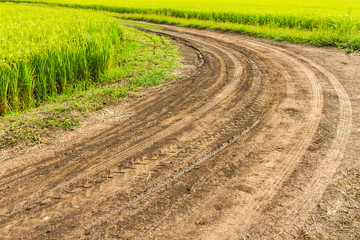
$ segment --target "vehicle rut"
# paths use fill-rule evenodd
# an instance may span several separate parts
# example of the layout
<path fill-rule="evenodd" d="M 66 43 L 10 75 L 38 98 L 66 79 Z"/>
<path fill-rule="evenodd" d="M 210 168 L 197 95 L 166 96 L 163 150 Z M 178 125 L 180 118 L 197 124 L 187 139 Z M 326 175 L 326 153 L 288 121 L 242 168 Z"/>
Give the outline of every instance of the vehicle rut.
<path fill-rule="evenodd" d="M 255 230 L 258 236 L 266 236 L 265 224 L 272 221 L 272 229 L 291 231 L 296 226 L 302 223 L 323 195 L 331 178 L 341 164 L 352 132 L 353 108 L 347 90 L 342 84 L 342 75 L 334 73 L 316 61 L 316 56 L 310 59 L 299 46 L 294 50 L 285 45 L 229 33 L 191 29 L 162 25 L 164 30 L 150 30 L 156 34 L 170 36 L 184 53 L 185 64 L 192 65 L 191 74 L 164 86 L 148 90 L 140 97 L 119 106 L 121 112 L 130 113 L 128 118 L 117 124 L 106 125 L 99 131 L 95 127 L 83 130 L 88 135 L 74 142 L 69 141 L 57 149 L 39 149 L 32 153 L 19 154 L 0 163 L 0 167 L 4 170 L 0 176 L 0 234 L 5 240 L 27 236 L 36 239 L 97 239 L 101 238 L 142 239 L 225 239 L 239 238 Z"/>

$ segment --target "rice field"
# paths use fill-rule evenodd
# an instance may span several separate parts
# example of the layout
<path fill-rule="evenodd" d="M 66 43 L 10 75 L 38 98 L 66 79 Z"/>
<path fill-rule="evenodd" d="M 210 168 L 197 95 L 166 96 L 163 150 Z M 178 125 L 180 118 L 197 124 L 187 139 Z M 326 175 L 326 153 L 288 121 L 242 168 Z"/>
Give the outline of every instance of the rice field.
<path fill-rule="evenodd" d="M 100 75 L 113 64 L 118 62 L 121 56 L 124 43 L 123 29 L 115 19 L 99 12 L 35 6 L 0 4 L 0 39 L 1 43 L 0 50 L 0 114 L 33 106 L 38 102 L 60 93 L 70 92 L 77 89 L 84 89 L 98 80 Z"/>
<path fill-rule="evenodd" d="M 287 1 L 281 0 L 270 1 L 260 0 L 226 0 L 222 1 L 214 0 L 174 1 L 156 0 L 152 1 L 138 0 L 127 1 L 97 0 L 88 1 L 80 0 L 19 0 L 27 2 L 41 2 L 79 8 L 88 8 L 118 12 L 122 18 L 144 20 L 162 23 L 166 23 L 199 28 L 219 29 L 226 30 L 282 41 L 320 46 L 331 46 L 350 51 L 360 51 L 360 0 L 342 0 L 299 1 L 291 0 Z"/>

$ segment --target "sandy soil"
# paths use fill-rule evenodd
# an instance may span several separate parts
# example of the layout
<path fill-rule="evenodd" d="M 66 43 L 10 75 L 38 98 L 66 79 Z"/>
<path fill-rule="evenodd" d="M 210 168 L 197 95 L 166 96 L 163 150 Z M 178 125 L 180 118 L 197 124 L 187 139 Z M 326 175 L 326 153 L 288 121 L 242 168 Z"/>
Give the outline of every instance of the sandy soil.
<path fill-rule="evenodd" d="M 69 133 L 61 133 L 47 144 L 20 151 L 9 149 L 0 154 L 0 239 L 277 239 L 310 238 L 359 239 L 359 176 L 356 171 L 360 168 L 360 56 L 325 48 L 318 48 L 266 41 L 235 34 L 164 26 L 165 30 L 155 30 L 159 34 L 171 36 L 184 54 L 183 77 L 175 82 L 143 91 L 138 97 L 97 113 L 77 130 Z M 352 191 L 352 196 L 342 192 L 345 188 Z M 338 225 L 344 219 L 349 222 Z"/>

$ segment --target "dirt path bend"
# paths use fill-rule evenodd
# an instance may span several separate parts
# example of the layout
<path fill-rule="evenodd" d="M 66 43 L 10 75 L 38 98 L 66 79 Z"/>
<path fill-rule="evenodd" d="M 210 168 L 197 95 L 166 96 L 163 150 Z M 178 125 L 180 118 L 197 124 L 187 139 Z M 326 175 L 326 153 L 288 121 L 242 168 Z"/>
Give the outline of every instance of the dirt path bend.
<path fill-rule="evenodd" d="M 64 136 L 51 147 L 44 147 L 25 153 L 10 153 L 0 161 L 0 239 L 142 239 L 238 239 L 242 237 L 265 238 L 282 231 L 291 231 L 302 224 L 321 199 L 329 183 L 341 164 L 359 168 L 360 130 L 359 112 L 360 100 L 359 73 L 360 57 L 329 49 L 322 49 L 265 41 L 233 34 L 165 26 L 164 30 L 156 30 L 158 34 L 170 35 L 185 54 L 186 76 L 176 82 L 148 90 L 144 95 L 113 108 L 112 118 L 122 119 L 116 123 L 90 124 L 73 133 Z"/>

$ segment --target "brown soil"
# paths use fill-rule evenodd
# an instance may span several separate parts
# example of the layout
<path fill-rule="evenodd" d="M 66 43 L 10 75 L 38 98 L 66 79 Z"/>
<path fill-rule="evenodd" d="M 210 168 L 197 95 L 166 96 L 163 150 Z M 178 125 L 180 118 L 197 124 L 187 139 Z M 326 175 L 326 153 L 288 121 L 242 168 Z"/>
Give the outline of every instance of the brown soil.
<path fill-rule="evenodd" d="M 22 151 L 7 150 L 0 154 L 0 239 L 243 239 L 293 239 L 330 238 L 359 239 L 359 199 L 360 113 L 360 56 L 324 48 L 318 48 L 271 42 L 229 33 L 188 29 L 165 25 L 165 30 L 155 30 L 159 33 L 171 36 L 185 54 L 184 77 L 176 82 L 150 89 L 118 106 L 106 109 L 96 114 L 79 129 L 70 133 L 61 134 L 51 143 Z"/>

